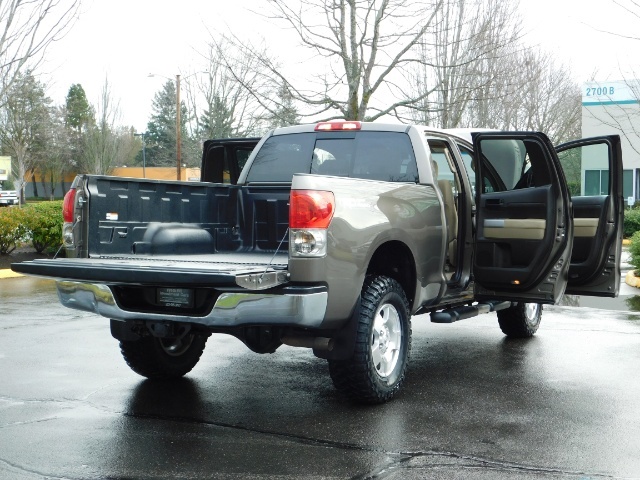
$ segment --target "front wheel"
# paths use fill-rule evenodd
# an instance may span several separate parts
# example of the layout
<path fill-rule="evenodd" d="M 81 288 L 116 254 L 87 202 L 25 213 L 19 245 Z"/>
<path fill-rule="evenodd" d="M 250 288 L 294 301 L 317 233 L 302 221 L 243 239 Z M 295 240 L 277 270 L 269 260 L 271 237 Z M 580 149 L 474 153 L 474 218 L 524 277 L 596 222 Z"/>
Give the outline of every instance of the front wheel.
<path fill-rule="evenodd" d="M 352 400 L 362 403 L 382 403 L 389 400 L 400 390 L 405 378 L 411 346 L 411 330 L 409 304 L 403 289 L 397 281 L 385 276 L 371 276 L 366 278 L 362 291 L 359 318 L 354 353 L 349 360 L 329 360 L 329 370 L 334 386 Z"/>
<path fill-rule="evenodd" d="M 536 332 L 541 321 L 542 309 L 542 305 L 537 303 L 519 303 L 509 308 L 497 312 L 498 320 L 502 332 L 509 338 L 525 338 L 532 337 Z"/>
<path fill-rule="evenodd" d="M 120 341 L 121 352 L 126 362 L 133 371 L 150 379 L 169 379 L 182 377 L 190 371 L 197 364 L 206 345 L 207 336 L 189 333 L 185 336 L 173 338 L 159 338 L 151 336 L 143 337 L 135 341 Z"/>

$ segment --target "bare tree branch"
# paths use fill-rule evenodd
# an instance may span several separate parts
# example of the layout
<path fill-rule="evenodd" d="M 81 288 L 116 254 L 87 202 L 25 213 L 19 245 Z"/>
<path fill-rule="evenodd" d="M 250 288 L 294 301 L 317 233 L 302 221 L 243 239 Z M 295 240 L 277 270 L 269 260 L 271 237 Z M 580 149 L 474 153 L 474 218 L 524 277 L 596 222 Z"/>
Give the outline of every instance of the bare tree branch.
<path fill-rule="evenodd" d="M 46 50 L 49 45 L 62 37 L 71 27 L 78 13 L 81 0 L 1 0 L 0 8 L 0 98 L 4 98 L 4 93 L 27 67 L 32 71 L 42 62 Z"/>

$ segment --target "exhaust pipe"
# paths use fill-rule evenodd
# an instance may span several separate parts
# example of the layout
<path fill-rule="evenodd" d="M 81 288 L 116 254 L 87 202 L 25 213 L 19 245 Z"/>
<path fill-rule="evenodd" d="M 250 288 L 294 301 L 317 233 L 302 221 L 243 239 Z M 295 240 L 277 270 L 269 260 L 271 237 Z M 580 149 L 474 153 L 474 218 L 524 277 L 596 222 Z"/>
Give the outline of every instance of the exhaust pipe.
<path fill-rule="evenodd" d="M 281 338 L 283 344 L 294 347 L 311 348 L 317 350 L 328 351 L 332 351 L 334 346 L 334 341 L 332 338 L 322 337 L 303 337 L 285 336 Z"/>

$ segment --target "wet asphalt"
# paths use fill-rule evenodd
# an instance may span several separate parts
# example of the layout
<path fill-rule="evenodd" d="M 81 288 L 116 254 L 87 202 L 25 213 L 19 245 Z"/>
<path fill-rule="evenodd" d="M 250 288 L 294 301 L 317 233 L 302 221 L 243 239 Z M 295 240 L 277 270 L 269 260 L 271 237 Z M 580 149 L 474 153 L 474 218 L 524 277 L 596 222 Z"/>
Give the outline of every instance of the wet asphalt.
<path fill-rule="evenodd" d="M 574 307 L 546 307 L 539 333 L 531 340 L 505 340 L 493 314 L 448 325 L 430 324 L 428 316 L 413 317 L 413 352 L 407 383 L 403 393 L 388 404 L 372 407 L 352 405 L 339 396 L 332 387 L 326 363 L 305 350 L 282 346 L 274 355 L 256 355 L 232 337 L 212 335 L 200 363 L 184 379 L 174 382 L 151 382 L 136 375 L 125 365 L 106 319 L 59 306 L 52 281 L 30 278 L 0 279 L 0 479 L 247 479 L 554 479 L 640 478 L 640 313 L 632 312 L 636 290 L 623 284 L 621 299 L 567 299 Z"/>

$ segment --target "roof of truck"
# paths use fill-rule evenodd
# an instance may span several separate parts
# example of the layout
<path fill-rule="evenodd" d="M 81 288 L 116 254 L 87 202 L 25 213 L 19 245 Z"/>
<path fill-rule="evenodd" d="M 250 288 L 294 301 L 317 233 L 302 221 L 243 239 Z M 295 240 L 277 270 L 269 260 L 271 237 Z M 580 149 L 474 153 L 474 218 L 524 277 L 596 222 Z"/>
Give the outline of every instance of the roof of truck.
<path fill-rule="evenodd" d="M 472 133 L 492 130 L 485 128 L 463 128 L 445 129 L 416 124 L 385 123 L 377 122 L 362 122 L 339 120 L 335 120 L 330 122 L 318 122 L 278 128 L 273 131 L 273 135 L 280 135 L 296 133 L 315 132 L 320 124 L 358 124 L 358 128 L 352 128 L 346 130 L 375 131 L 406 132 L 409 128 L 414 127 L 420 130 L 429 131 L 459 138 L 467 142 L 472 143 Z"/>

